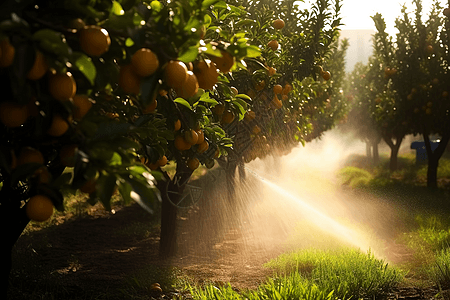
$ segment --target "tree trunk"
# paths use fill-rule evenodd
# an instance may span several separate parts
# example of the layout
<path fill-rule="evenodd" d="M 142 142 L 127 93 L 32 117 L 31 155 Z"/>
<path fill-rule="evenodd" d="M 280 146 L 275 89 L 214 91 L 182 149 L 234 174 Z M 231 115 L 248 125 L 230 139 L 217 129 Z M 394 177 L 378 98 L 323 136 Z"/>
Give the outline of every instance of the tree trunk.
<path fill-rule="evenodd" d="M 12 266 L 11 253 L 14 245 L 29 222 L 29 220 L 25 213 L 24 208 L 20 208 L 20 203 L 17 192 L 10 188 L 9 181 L 5 181 L 0 192 L 0 197 L 2 200 L 0 207 L 0 227 L 2 231 L 1 237 L 2 241 L 0 248 L 1 250 L 1 268 L 0 299 L 7 299 L 7 294 L 10 274 Z"/>
<path fill-rule="evenodd" d="M 384 136 L 383 138 L 390 148 L 391 149 L 390 162 L 389 167 L 391 172 L 392 171 L 396 171 L 398 167 L 398 154 L 401 143 L 404 137 L 404 134 L 403 136 L 395 138 L 395 142 L 389 137 Z"/>
<path fill-rule="evenodd" d="M 233 205 L 235 197 L 235 193 L 236 181 L 235 183 L 236 175 L 237 161 L 233 160 L 228 160 L 227 168 L 226 168 L 225 172 L 226 172 L 227 192 L 228 200 L 231 206 L 232 205 Z"/>
<path fill-rule="evenodd" d="M 380 159 L 379 158 L 379 150 L 378 146 L 379 142 L 374 142 L 372 148 L 373 146 L 373 155 L 372 153 L 373 164 L 376 165 L 378 164 Z"/>
<path fill-rule="evenodd" d="M 427 133 L 423 134 L 425 146 L 427 153 L 428 160 L 427 177 L 427 187 L 433 189 L 437 188 L 437 173 L 438 169 L 439 161 L 445 150 L 450 139 L 450 133 L 444 134 L 437 148 L 433 151 L 431 147 L 431 142 Z"/>
<path fill-rule="evenodd" d="M 246 181 L 246 175 L 244 162 L 241 160 L 238 165 L 239 176 L 239 180 L 242 184 L 243 183 Z"/>
<path fill-rule="evenodd" d="M 367 141 L 365 142 L 366 146 L 366 154 L 367 158 L 370 158 L 368 159 L 372 158 L 371 147 L 371 145 L 369 141 Z"/>
<path fill-rule="evenodd" d="M 165 258 L 173 257 L 177 254 L 178 248 L 178 243 L 177 238 L 178 232 L 177 215 L 178 209 L 177 205 L 181 198 L 185 187 L 193 172 L 191 171 L 181 164 L 177 164 L 177 171 L 172 180 L 170 180 L 169 176 L 164 172 L 165 181 L 158 182 L 158 188 L 160 191 L 162 196 L 161 217 L 161 223 L 160 242 L 159 253 L 160 257 Z"/>

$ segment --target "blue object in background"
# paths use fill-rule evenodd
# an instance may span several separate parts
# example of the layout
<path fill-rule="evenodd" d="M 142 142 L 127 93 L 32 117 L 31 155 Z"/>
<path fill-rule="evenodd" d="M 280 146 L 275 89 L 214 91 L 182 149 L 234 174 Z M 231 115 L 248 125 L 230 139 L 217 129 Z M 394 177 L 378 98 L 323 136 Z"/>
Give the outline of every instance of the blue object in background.
<path fill-rule="evenodd" d="M 424 141 L 416 141 L 411 143 L 411 149 L 415 149 L 416 151 L 416 165 L 419 165 L 427 162 L 427 154 Z M 432 152 L 433 151 L 438 147 L 440 140 L 430 140 L 431 148 Z"/>

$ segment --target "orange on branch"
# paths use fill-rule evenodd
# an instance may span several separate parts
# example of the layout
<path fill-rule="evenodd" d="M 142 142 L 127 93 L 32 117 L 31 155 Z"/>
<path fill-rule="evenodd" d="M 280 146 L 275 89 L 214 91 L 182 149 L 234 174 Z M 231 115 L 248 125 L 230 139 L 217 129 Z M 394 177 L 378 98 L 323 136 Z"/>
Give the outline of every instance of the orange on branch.
<path fill-rule="evenodd" d="M 31 197 L 26 204 L 25 209 L 26 214 L 30 220 L 39 222 L 43 222 L 47 220 L 52 216 L 54 207 L 52 202 L 48 196 L 42 195 L 36 195 Z"/>
<path fill-rule="evenodd" d="M 193 171 L 199 167 L 200 163 L 198 159 L 196 158 L 192 158 L 190 159 L 189 159 L 187 163 L 189 168 Z"/>
<path fill-rule="evenodd" d="M 87 95 L 75 95 L 73 98 L 74 109 L 73 116 L 76 120 L 79 120 L 83 118 L 91 108 L 92 107 L 92 103 Z"/>
<path fill-rule="evenodd" d="M 214 85 L 217 83 L 219 74 L 217 71 L 215 64 L 212 62 L 207 62 L 202 60 L 197 63 L 194 68 L 194 74 L 196 75 L 198 82 L 200 88 L 204 89 L 209 90 L 213 89 Z"/>
<path fill-rule="evenodd" d="M 274 51 L 278 49 L 279 45 L 278 41 L 276 40 L 272 40 L 266 45 Z"/>
<path fill-rule="evenodd" d="M 144 114 L 149 114 L 154 112 L 157 107 L 157 100 L 155 99 L 153 99 L 151 103 L 144 108 L 143 113 Z"/>
<path fill-rule="evenodd" d="M 265 82 L 266 81 L 262 80 L 260 81 L 255 85 L 255 89 L 258 91 L 260 91 L 264 89 L 265 87 Z"/>
<path fill-rule="evenodd" d="M 10 42 L 8 38 L 6 38 L 0 41 L 0 50 L 1 54 L 0 59 L 0 68 L 10 67 L 13 63 L 15 55 L 15 49 L 13 45 Z"/>
<path fill-rule="evenodd" d="M 55 114 L 53 117 L 52 122 L 50 126 L 47 131 L 47 134 L 54 137 L 59 137 L 66 133 L 69 128 L 69 125 L 67 121 L 59 115 Z"/>
<path fill-rule="evenodd" d="M 41 152 L 38 150 L 34 148 L 30 147 L 22 147 L 17 158 L 17 166 L 24 165 L 22 164 L 33 163 L 44 164 L 44 158 Z"/>
<path fill-rule="evenodd" d="M 197 134 L 198 138 L 196 144 L 200 144 L 203 143 L 204 139 L 205 141 L 205 138 L 203 130 L 200 129 L 195 131 Z"/>
<path fill-rule="evenodd" d="M 176 91 L 178 95 L 182 98 L 187 99 L 197 94 L 199 86 L 198 81 L 196 76 L 192 71 L 188 71 L 188 77 L 186 81 L 181 85 L 181 88 L 176 88 Z"/>
<path fill-rule="evenodd" d="M 191 145 L 195 145 L 197 143 L 198 139 L 198 135 L 196 131 L 192 129 L 191 129 L 184 131 L 184 137 L 187 142 Z"/>
<path fill-rule="evenodd" d="M 277 19 L 272 22 L 272 26 L 276 29 L 280 30 L 280 29 L 284 28 L 285 24 L 285 22 L 281 19 Z"/>
<path fill-rule="evenodd" d="M 225 106 L 222 104 L 220 103 L 216 105 L 212 108 L 213 113 L 219 116 L 223 115 L 223 114 L 225 110 Z"/>
<path fill-rule="evenodd" d="M 97 57 L 102 55 L 109 50 L 109 48 L 111 41 L 108 31 L 105 29 L 95 25 L 89 25 L 91 26 L 86 26 L 79 31 L 79 41 L 81 49 L 87 54 L 91 56 L 95 56 Z"/>
<path fill-rule="evenodd" d="M 214 56 L 210 56 L 211 61 L 213 61 L 221 72 L 226 73 L 230 72 L 235 62 L 235 58 L 229 53 L 226 51 L 221 51 L 222 57 Z"/>
<path fill-rule="evenodd" d="M 223 124 L 228 124 L 232 123 L 235 118 L 235 117 L 234 113 L 230 110 L 229 109 L 224 112 L 221 120 Z"/>
<path fill-rule="evenodd" d="M 168 161 L 167 157 L 165 155 L 163 156 L 159 159 L 158 159 L 156 163 L 158 166 L 162 166 L 161 167 L 166 165 Z"/>
<path fill-rule="evenodd" d="M 175 137 L 174 144 L 176 149 L 180 151 L 182 151 L 187 150 L 191 148 L 191 144 L 185 140 L 185 138 L 181 135 L 179 135 Z"/>
<path fill-rule="evenodd" d="M 252 121 L 255 117 L 256 115 L 257 114 L 253 111 L 250 110 L 246 112 L 244 116 L 244 119 L 248 122 Z"/>
<path fill-rule="evenodd" d="M 181 129 L 181 122 L 179 119 L 175 121 L 174 124 L 174 131 L 177 131 Z"/>
<path fill-rule="evenodd" d="M 76 83 L 70 71 L 65 73 L 59 73 L 51 74 L 49 78 L 48 83 L 49 91 L 53 98 L 62 101 L 66 101 L 74 97 L 76 90 Z"/>
<path fill-rule="evenodd" d="M 274 93 L 277 94 L 281 94 L 283 90 L 283 87 L 279 84 L 278 84 L 274 86 L 273 89 Z"/>
<path fill-rule="evenodd" d="M 272 76 L 276 74 L 276 69 L 272 67 L 268 67 L 267 71 L 268 71 L 269 76 Z"/>
<path fill-rule="evenodd" d="M 120 67 L 119 75 L 119 79 L 118 83 L 125 93 L 132 94 L 139 94 L 140 92 L 141 77 L 134 72 L 131 64 L 129 64 Z"/>
<path fill-rule="evenodd" d="M 25 123 L 29 116 L 29 111 L 27 105 L 23 105 L 13 102 L 6 101 L 8 102 L 0 102 L 0 122 L 6 126 L 11 128 L 18 127 Z"/>
<path fill-rule="evenodd" d="M 27 74 L 27 78 L 31 80 L 38 80 L 44 76 L 48 69 L 48 66 L 45 60 L 45 58 L 41 51 L 36 51 L 36 54 L 34 63 L 32 67 Z"/>
<path fill-rule="evenodd" d="M 188 79 L 188 71 L 185 64 L 183 62 L 179 61 L 171 60 L 167 65 L 164 70 L 164 79 L 167 85 L 172 88 L 176 89 L 181 87 L 184 82 Z"/>
<path fill-rule="evenodd" d="M 83 186 L 80 187 L 79 190 L 84 193 L 90 194 L 96 191 L 96 187 L 97 183 L 96 179 L 91 179 L 87 181 L 86 181 Z"/>
<path fill-rule="evenodd" d="M 321 75 L 324 80 L 327 81 L 331 78 L 331 73 L 328 71 L 324 71 Z"/>
<path fill-rule="evenodd" d="M 135 52 L 131 58 L 131 64 L 133 67 L 133 71 L 138 75 L 144 77 L 150 76 L 158 70 L 159 64 L 158 56 L 151 50 L 146 48 L 141 48 Z"/>
<path fill-rule="evenodd" d="M 203 140 L 203 142 L 199 144 L 198 149 L 197 147 L 197 152 L 201 154 L 205 152 L 205 151 L 209 149 L 209 143 L 205 140 Z"/>

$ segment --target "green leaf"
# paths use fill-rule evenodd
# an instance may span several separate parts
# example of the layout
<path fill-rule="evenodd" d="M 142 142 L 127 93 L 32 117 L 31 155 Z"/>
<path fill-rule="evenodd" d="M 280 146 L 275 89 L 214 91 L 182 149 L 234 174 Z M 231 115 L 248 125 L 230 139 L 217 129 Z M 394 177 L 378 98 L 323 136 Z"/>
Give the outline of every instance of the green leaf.
<path fill-rule="evenodd" d="M 101 192 L 97 194 L 105 209 L 109 211 L 111 210 L 111 198 L 114 192 L 116 185 L 116 176 L 112 175 L 108 175 L 106 176 L 102 176 L 97 180 L 98 190 Z"/>
<path fill-rule="evenodd" d="M 163 7 L 162 3 L 159 3 L 161 2 L 155 0 L 150 3 L 150 5 L 152 9 L 153 10 L 157 12 L 160 12 L 161 11 Z"/>
<path fill-rule="evenodd" d="M 259 48 L 258 47 L 254 45 L 251 45 L 246 48 L 246 56 L 249 58 L 255 58 L 261 56 L 261 52 Z"/>
<path fill-rule="evenodd" d="M 212 5 L 213 5 L 221 0 L 204 0 L 202 3 L 202 8 L 208 8 Z"/>
<path fill-rule="evenodd" d="M 133 40 L 131 38 L 127 38 L 125 42 L 125 46 L 127 47 L 131 47 L 135 44 Z"/>
<path fill-rule="evenodd" d="M 78 69 L 89 81 L 93 86 L 94 84 L 97 73 L 97 70 L 90 57 L 80 52 L 78 58 L 76 58 L 75 65 Z"/>
<path fill-rule="evenodd" d="M 179 56 L 178 59 L 179 60 L 186 63 L 194 61 L 196 59 L 199 52 L 198 46 L 196 45 L 190 47 Z"/>
<path fill-rule="evenodd" d="M 215 105 L 219 103 L 215 100 L 216 99 L 211 98 L 209 93 L 206 93 L 202 94 L 202 95 L 198 101 L 198 102 L 202 102 L 209 103 Z"/>
<path fill-rule="evenodd" d="M 120 3 L 116 1 L 113 1 L 112 4 L 114 5 L 112 5 L 110 13 L 112 14 L 119 15 L 124 15 L 125 12 L 124 11 Z"/>
<path fill-rule="evenodd" d="M 239 94 L 234 97 L 237 98 L 238 98 L 249 101 L 252 101 L 251 97 L 245 94 Z"/>
<path fill-rule="evenodd" d="M 174 102 L 182 105 L 190 109 L 191 111 L 192 109 L 192 108 L 190 104 L 185 99 L 181 98 L 176 98 L 174 101 Z"/>

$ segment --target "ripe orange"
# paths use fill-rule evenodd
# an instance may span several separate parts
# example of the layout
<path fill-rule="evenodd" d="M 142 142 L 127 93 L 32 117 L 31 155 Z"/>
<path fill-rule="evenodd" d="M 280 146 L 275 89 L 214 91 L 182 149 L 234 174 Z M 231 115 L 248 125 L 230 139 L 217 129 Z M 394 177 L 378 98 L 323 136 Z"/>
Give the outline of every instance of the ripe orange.
<path fill-rule="evenodd" d="M 190 159 L 189 159 L 187 163 L 189 168 L 193 171 L 198 168 L 200 164 L 198 159 L 196 158 L 192 158 Z"/>
<path fill-rule="evenodd" d="M 179 135 L 175 137 L 174 143 L 177 150 L 182 151 L 190 149 L 191 145 L 192 144 L 188 143 L 182 135 Z"/>
<path fill-rule="evenodd" d="M 265 81 L 263 80 L 262 80 L 255 85 L 255 89 L 258 91 L 262 91 L 260 90 L 264 89 L 265 85 Z"/>
<path fill-rule="evenodd" d="M 288 83 L 285 84 L 285 85 L 282 93 L 286 95 L 290 92 L 292 91 L 292 86 Z"/>
<path fill-rule="evenodd" d="M 155 73 L 159 66 L 159 61 L 157 55 L 149 49 L 145 48 L 141 48 L 135 52 L 131 58 L 131 63 L 134 72 L 138 75 L 142 77 L 146 77 L 151 75 Z"/>
<path fill-rule="evenodd" d="M 229 53 L 226 51 L 221 51 L 222 57 L 214 56 L 210 56 L 211 59 L 216 65 L 219 70 L 224 73 L 229 73 L 235 62 L 235 58 Z"/>
<path fill-rule="evenodd" d="M 278 84 L 274 86 L 273 89 L 274 93 L 277 94 L 281 94 L 283 90 L 283 87 L 279 84 Z"/>
<path fill-rule="evenodd" d="M 165 166 L 167 164 L 168 160 L 166 156 L 165 155 L 163 156 L 156 162 L 158 165 L 159 166 Z"/>
<path fill-rule="evenodd" d="M 272 40 L 266 45 L 274 51 L 278 49 L 279 45 L 277 40 Z"/>
<path fill-rule="evenodd" d="M 331 73 L 329 71 L 325 71 L 321 74 L 322 76 L 322 78 L 326 81 L 328 81 L 331 77 Z"/>
<path fill-rule="evenodd" d="M 27 78 L 31 80 L 38 80 L 44 76 L 48 69 L 48 66 L 45 60 L 45 58 L 41 51 L 36 51 L 36 54 L 34 63 L 32 67 L 27 74 Z"/>
<path fill-rule="evenodd" d="M 8 38 L 6 38 L 0 41 L 0 43 L 1 56 L 0 57 L 0 68 L 8 67 L 11 66 L 14 60 L 15 54 L 15 49 L 13 45 L 11 45 Z"/>
<path fill-rule="evenodd" d="M 272 67 L 268 67 L 267 71 L 268 71 L 269 76 L 272 76 L 276 74 L 276 69 Z"/>
<path fill-rule="evenodd" d="M 155 111 L 155 110 L 157 106 L 157 101 L 158 100 L 154 99 L 153 100 L 148 106 L 144 108 L 143 113 L 144 114 L 149 114 Z"/>
<path fill-rule="evenodd" d="M 175 121 L 174 124 L 174 131 L 177 131 L 181 129 L 181 122 L 179 119 Z"/>
<path fill-rule="evenodd" d="M 194 145 L 196 144 L 198 140 L 198 136 L 197 132 L 192 129 L 188 130 L 187 129 L 184 133 L 184 138 L 190 145 Z"/>
<path fill-rule="evenodd" d="M 222 104 L 220 103 L 216 105 L 212 108 L 213 113 L 219 116 L 223 114 L 225 110 L 225 106 Z"/>
<path fill-rule="evenodd" d="M 41 167 L 35 171 L 33 176 L 37 177 L 38 184 L 39 183 L 49 184 L 51 182 L 52 176 L 47 167 L 45 166 L 43 166 Z"/>
<path fill-rule="evenodd" d="M 204 131 L 200 129 L 195 131 L 197 133 L 198 137 L 196 144 L 200 144 L 203 143 L 204 139 L 205 141 Z"/>
<path fill-rule="evenodd" d="M 279 109 L 283 106 L 282 105 L 281 99 L 280 101 L 276 95 L 275 95 L 271 103 L 271 104 L 275 109 Z"/>
<path fill-rule="evenodd" d="M 107 52 L 111 43 L 111 40 L 108 31 L 105 29 L 95 25 L 89 25 L 91 26 L 86 26 L 79 31 L 79 41 L 81 49 L 87 54 L 91 56 L 100 56 Z"/>
<path fill-rule="evenodd" d="M 254 111 L 249 110 L 249 111 L 246 112 L 244 116 L 244 119 L 248 122 L 252 121 L 255 117 L 256 115 Z"/>
<path fill-rule="evenodd" d="M 54 137 L 58 137 L 64 135 L 62 134 L 66 133 L 69 128 L 69 125 L 67 121 L 59 115 L 55 114 L 54 116 L 51 124 L 47 131 L 47 134 Z"/>
<path fill-rule="evenodd" d="M 68 167 L 74 167 L 75 165 L 76 157 L 76 153 L 78 150 L 78 145 L 74 144 L 70 144 L 68 145 L 64 145 L 60 150 L 59 154 L 61 163 L 65 166 Z"/>
<path fill-rule="evenodd" d="M 218 73 L 215 65 L 213 62 L 209 62 L 205 61 L 202 60 L 196 64 L 194 70 L 194 74 L 196 75 L 198 82 L 200 88 L 204 89 L 209 90 L 213 89 L 214 85 L 217 83 L 219 74 Z"/>
<path fill-rule="evenodd" d="M 229 109 L 225 111 L 222 117 L 222 123 L 227 124 L 228 124 L 232 123 L 235 118 L 235 117 L 234 113 L 230 110 Z"/>
<path fill-rule="evenodd" d="M 75 107 L 74 108 L 73 117 L 78 120 L 82 119 L 92 107 L 92 103 L 87 95 L 75 95 L 73 98 L 73 103 Z"/>
<path fill-rule="evenodd" d="M 50 75 L 48 83 L 49 89 L 50 94 L 56 99 L 62 101 L 66 101 L 70 99 L 75 95 L 76 91 L 76 83 L 70 71 L 65 73 L 57 73 Z"/>
<path fill-rule="evenodd" d="M 432 45 L 427 45 L 425 49 L 428 54 L 432 54 L 434 51 L 434 49 Z"/>
<path fill-rule="evenodd" d="M 131 63 L 120 67 L 118 84 L 126 93 L 131 94 L 139 94 L 140 92 L 141 77 L 134 73 Z"/>
<path fill-rule="evenodd" d="M 283 102 L 284 101 L 288 100 L 288 95 L 284 95 L 283 93 L 282 98 Z"/>
<path fill-rule="evenodd" d="M 198 149 L 197 147 L 197 152 L 201 154 L 202 153 L 203 153 L 207 150 L 208 150 L 209 147 L 209 143 L 205 140 L 203 140 L 203 142 L 199 144 Z"/>
<path fill-rule="evenodd" d="M 0 102 L 0 122 L 6 126 L 11 128 L 18 127 L 26 122 L 29 115 L 29 113 L 27 105 L 23 105 L 13 102 L 6 101 L 8 102 Z"/>
<path fill-rule="evenodd" d="M 261 131 L 260 127 L 256 125 L 252 128 L 252 133 L 255 135 L 259 134 Z"/>
<path fill-rule="evenodd" d="M 192 97 L 196 94 L 197 94 L 199 86 L 198 81 L 196 75 L 191 71 L 187 71 L 188 75 L 187 80 L 183 83 L 182 84 L 180 88 L 176 88 L 176 91 L 179 97 L 186 99 Z"/>
<path fill-rule="evenodd" d="M 52 216 L 54 207 L 52 202 L 48 196 L 42 195 L 35 195 L 29 199 L 26 205 L 25 210 L 27 216 L 31 220 L 39 222 L 43 222 L 47 220 Z"/>
<path fill-rule="evenodd" d="M 44 158 L 41 152 L 38 150 L 34 148 L 30 147 L 22 147 L 17 158 L 17 166 L 24 165 L 22 164 L 33 163 L 44 164 Z"/>
<path fill-rule="evenodd" d="M 166 83 L 169 87 L 175 88 L 180 88 L 183 84 L 188 78 L 188 72 L 186 66 L 183 62 L 179 61 L 177 61 L 171 60 L 167 65 L 164 70 L 164 79 Z"/>
<path fill-rule="evenodd" d="M 285 26 L 285 22 L 283 20 L 279 19 L 276 20 L 275 19 L 272 23 L 272 25 L 275 29 L 279 29 L 278 30 L 283 28 Z"/>

